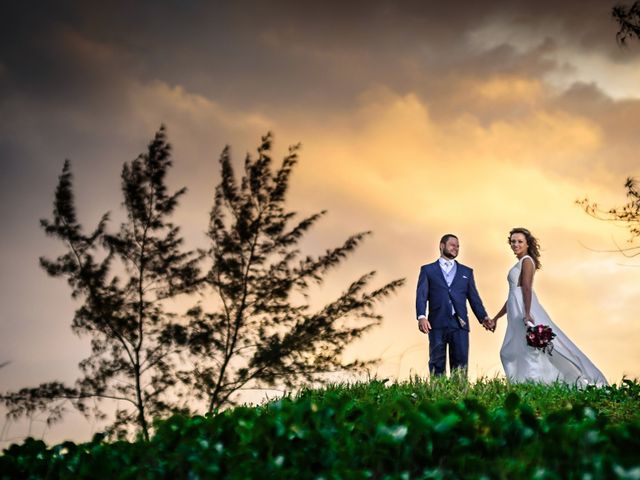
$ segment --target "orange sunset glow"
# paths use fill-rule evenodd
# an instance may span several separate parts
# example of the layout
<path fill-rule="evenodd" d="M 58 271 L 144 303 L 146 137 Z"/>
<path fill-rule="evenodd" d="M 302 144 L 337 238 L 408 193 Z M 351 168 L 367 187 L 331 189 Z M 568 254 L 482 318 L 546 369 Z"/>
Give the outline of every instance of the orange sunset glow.
<path fill-rule="evenodd" d="M 406 285 L 379 307 L 384 323 L 349 348 L 349 358 L 382 359 L 371 375 L 401 381 L 413 376 L 428 377 L 428 340 L 416 327 L 415 290 L 419 266 L 437 260 L 439 238 L 453 232 L 460 238 L 460 262 L 473 268 L 478 289 L 489 314 L 494 316 L 507 298 L 506 272 L 516 262 L 506 240 L 510 228 L 528 227 L 541 241 L 543 268 L 535 275 L 534 290 L 550 316 L 602 371 L 610 383 L 640 376 L 640 323 L 634 318 L 640 294 L 640 257 L 628 258 L 614 250 L 627 246 L 628 229 L 589 217 L 575 202 L 585 196 L 606 208 L 625 204 L 624 179 L 640 174 L 640 42 L 618 46 L 609 1 L 495 2 L 328 2 L 306 7 L 295 2 L 218 4 L 190 2 L 116 2 L 117 7 L 91 2 L 62 2 L 65 6 L 10 6 L 0 50 L 0 157 L 3 165 L 0 300 L 0 363 L 10 362 L 0 370 L 1 390 L 13 390 L 51 380 L 74 381 L 91 339 L 74 336 L 70 329 L 75 304 L 64 281 L 47 277 L 37 258 L 58 255 L 62 248 L 39 228 L 39 218 L 50 217 L 54 190 L 65 158 L 71 159 L 80 221 L 90 229 L 104 211 L 111 211 L 114 230 L 122 217 L 119 174 L 123 164 L 140 154 L 161 124 L 166 125 L 175 163 L 167 182 L 173 188 L 188 187 L 175 219 L 191 247 L 206 247 L 205 232 L 218 174 L 218 156 L 227 143 L 238 166 L 268 130 L 274 132 L 276 160 L 285 155 L 289 145 L 301 143 L 300 161 L 293 176 L 287 205 L 301 217 L 325 209 L 329 212 L 301 243 L 306 252 L 316 254 L 341 243 L 352 233 L 371 230 L 374 236 L 312 293 L 312 303 L 323 304 L 368 270 L 377 271 L 375 285 L 406 277 Z M 74 413 L 60 425 L 5 420 L 2 442 L 18 441 L 29 433 L 50 442 L 88 438 L 101 426 Z M 505 316 L 493 334 L 471 322 L 469 378 L 503 376 L 499 353 L 506 326 Z"/>

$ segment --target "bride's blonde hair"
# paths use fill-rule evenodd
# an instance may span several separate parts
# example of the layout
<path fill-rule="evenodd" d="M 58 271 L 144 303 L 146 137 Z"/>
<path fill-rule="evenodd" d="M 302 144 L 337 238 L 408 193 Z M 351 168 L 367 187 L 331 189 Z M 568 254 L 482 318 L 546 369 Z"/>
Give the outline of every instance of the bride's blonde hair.
<path fill-rule="evenodd" d="M 540 261 L 540 248 L 538 240 L 533 235 L 528 229 L 521 227 L 517 227 L 512 229 L 509 233 L 508 242 L 510 245 L 512 234 L 519 233 L 524 235 L 526 239 L 528 245 L 528 249 L 527 254 L 533 259 L 535 266 L 536 270 L 540 269 L 542 265 Z"/>

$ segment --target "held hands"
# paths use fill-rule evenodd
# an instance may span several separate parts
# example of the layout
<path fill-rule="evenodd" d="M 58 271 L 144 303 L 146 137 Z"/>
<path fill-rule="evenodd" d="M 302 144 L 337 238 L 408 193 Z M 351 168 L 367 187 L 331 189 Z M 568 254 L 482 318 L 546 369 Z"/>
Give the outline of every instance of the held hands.
<path fill-rule="evenodd" d="M 432 328 L 429 322 L 426 318 L 420 318 L 418 321 L 418 325 L 419 331 L 427 335 Z M 492 319 L 487 317 L 483 320 L 482 325 L 485 329 L 489 331 L 494 332 L 497 324 L 497 319 Z"/>
<path fill-rule="evenodd" d="M 492 319 L 488 317 L 487 317 L 483 320 L 482 324 L 485 329 L 489 331 L 494 332 L 497 324 L 497 319 Z"/>

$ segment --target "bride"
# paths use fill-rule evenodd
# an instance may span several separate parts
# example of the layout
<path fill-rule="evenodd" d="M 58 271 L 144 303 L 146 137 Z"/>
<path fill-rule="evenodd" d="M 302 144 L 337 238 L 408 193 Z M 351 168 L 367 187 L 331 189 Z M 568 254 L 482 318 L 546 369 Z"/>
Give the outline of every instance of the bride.
<path fill-rule="evenodd" d="M 507 313 L 507 329 L 500 353 L 501 359 L 507 378 L 513 382 L 532 381 L 546 383 L 558 381 L 579 387 L 590 385 L 605 386 L 607 382 L 604 376 L 598 369 L 554 323 L 540 304 L 532 287 L 534 273 L 541 267 L 538 241 L 526 228 L 513 228 L 509 235 L 509 243 L 518 260 L 508 273 L 509 292 L 507 301 L 493 320 L 493 328 L 500 317 Z M 526 338 L 526 326 L 543 324 L 551 327 L 556 336 L 553 340 L 552 354 L 527 345 Z"/>

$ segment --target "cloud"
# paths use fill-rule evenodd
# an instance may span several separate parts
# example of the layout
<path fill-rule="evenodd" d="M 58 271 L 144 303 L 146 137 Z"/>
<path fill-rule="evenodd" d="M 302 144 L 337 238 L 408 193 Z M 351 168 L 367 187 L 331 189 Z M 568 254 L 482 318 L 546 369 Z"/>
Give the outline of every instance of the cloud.
<path fill-rule="evenodd" d="M 286 138 L 314 138 L 312 145 L 307 142 L 293 193 L 294 203 L 303 202 L 325 206 L 336 217 L 331 226 L 339 231 L 371 229 L 375 232 L 374 244 L 357 263 L 358 267 L 375 266 L 385 278 L 409 277 L 409 286 L 384 309 L 388 320 L 378 336 L 358 350 L 361 356 L 376 351 L 374 345 L 394 356 L 420 340 L 410 324 L 413 315 L 411 282 L 418 266 L 437 257 L 437 239 L 446 231 L 459 233 L 463 246 L 461 261 L 474 267 L 489 310 L 496 311 L 505 294 L 504 280 L 511 256 L 505 240 L 510 227 L 527 226 L 543 239 L 545 269 L 539 274 L 542 302 L 556 314 L 563 328 L 614 378 L 621 375 L 620 365 L 592 343 L 595 339 L 583 331 L 583 322 L 601 322 L 612 336 L 625 335 L 620 316 L 632 295 L 637 295 L 635 272 L 610 265 L 613 255 L 597 254 L 582 247 L 602 240 L 602 227 L 573 204 L 585 190 L 599 194 L 603 191 L 597 178 L 584 175 L 591 168 L 597 168 L 604 134 L 593 119 L 551 107 L 538 84 L 508 77 L 477 84 L 468 90 L 490 97 L 508 110 L 518 91 L 526 110 L 515 122 L 497 121 L 484 126 L 469 112 L 447 123 L 434 121 L 428 106 L 415 94 L 402 95 L 385 88 L 369 91 L 360 98 L 361 106 L 350 115 L 329 120 L 324 127 L 312 119 L 305 125 L 283 123 Z M 500 348 L 493 340 L 474 333 L 480 352 L 474 359 L 473 375 L 497 371 L 490 352 Z M 416 364 L 397 367 L 405 376 Z M 616 313 L 606 307 L 616 298 Z"/>
<path fill-rule="evenodd" d="M 634 349 L 640 333 L 627 319 L 638 294 L 637 271 L 618 255 L 592 252 L 625 240 L 626 232 L 591 219 L 573 203 L 586 194 L 606 206 L 624 203 L 623 178 L 638 173 L 640 103 L 636 90 L 640 48 L 619 49 L 606 2 L 591 0 L 569 2 L 496 0 L 489 2 L 323 2 L 318 3 L 241 1 L 233 4 L 187 2 L 58 2 L 35 7 L 15 2 L 6 7 L 0 30 L 0 205 L 5 227 L 0 235 L 3 275 L 0 284 L 2 347 L 12 362 L 5 385 L 31 384 L 53 377 L 73 378 L 77 362 L 86 352 L 86 344 L 66 331 L 74 306 L 63 283 L 47 278 L 37 265 L 37 256 L 59 252 L 38 228 L 38 219 L 48 215 L 57 176 L 66 157 L 72 160 L 80 218 L 89 225 L 108 209 L 121 216 L 119 182 L 121 165 L 141 153 L 161 123 L 166 124 L 175 159 L 169 185 L 190 188 L 176 215 L 190 246 L 202 246 L 221 149 L 228 143 L 238 165 L 267 130 L 274 130 L 276 159 L 292 144 L 302 141 L 301 161 L 293 177 L 290 206 L 302 215 L 328 208 L 329 214 L 302 244 L 311 254 L 340 243 L 353 231 L 374 230 L 374 236 L 313 295 L 319 304 L 341 291 L 348 282 L 367 270 L 378 270 L 378 283 L 407 276 L 409 285 L 382 307 L 386 323 L 351 349 L 352 356 L 383 356 L 380 374 L 405 377 L 411 372 L 426 375 L 427 341 L 415 329 L 413 287 L 420 264 L 434 260 L 441 233 L 458 232 L 462 246 L 461 261 L 474 267 L 480 291 L 489 310 L 495 313 L 506 297 L 505 274 L 514 261 L 505 241 L 508 230 L 519 224 L 530 228 L 542 239 L 544 269 L 535 276 L 540 300 L 574 341 L 615 381 L 624 373 L 637 377 L 638 354 Z M 471 354 L 471 375 L 501 373 L 498 353 L 505 327 L 490 336 L 474 325 Z M 65 347 L 64 354 L 49 358 L 52 338 Z"/>

